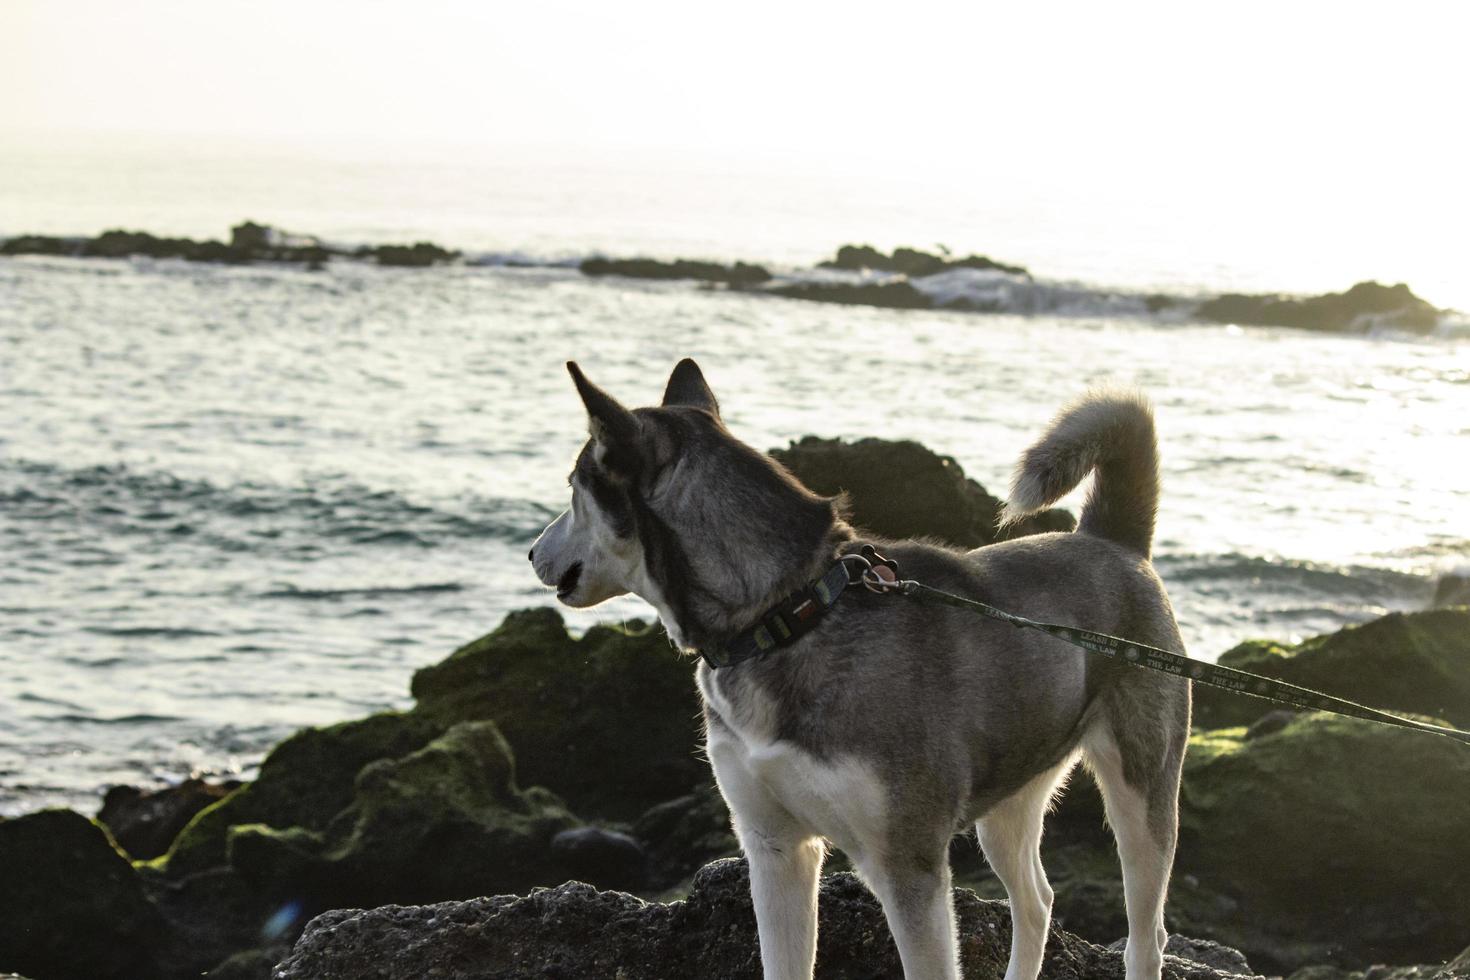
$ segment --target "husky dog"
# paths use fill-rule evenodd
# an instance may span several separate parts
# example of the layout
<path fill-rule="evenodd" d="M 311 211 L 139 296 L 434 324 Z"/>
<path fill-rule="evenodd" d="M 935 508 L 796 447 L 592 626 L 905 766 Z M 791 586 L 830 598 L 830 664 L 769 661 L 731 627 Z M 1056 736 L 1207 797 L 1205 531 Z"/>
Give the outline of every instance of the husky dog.
<path fill-rule="evenodd" d="M 974 823 L 986 858 L 1008 892 L 1014 929 L 1006 980 L 1035 980 L 1041 967 L 1053 896 L 1038 855 L 1044 812 L 1079 759 L 1097 776 L 1122 862 L 1129 933 L 1125 951 L 1126 980 L 1156 980 L 1161 974 L 1164 900 L 1176 842 L 1178 787 L 1190 716 L 1189 682 L 1093 656 L 1050 637 L 945 607 L 852 587 L 833 601 L 826 615 L 788 646 L 717 669 L 698 664 L 709 758 L 748 862 L 765 980 L 810 980 L 815 965 L 819 873 L 828 842 L 842 849 L 881 902 L 908 980 L 952 980 L 960 975 L 947 853 L 952 836 Z M 628 410 L 567 364 L 588 414 L 591 433 L 571 472 L 572 505 L 537 539 L 530 555 L 538 577 L 569 606 L 585 607 L 631 591 L 654 605 L 678 648 L 709 653 L 722 650 L 785 599 L 823 578 L 841 558 L 872 542 L 844 522 L 838 502 L 809 492 L 778 464 L 733 437 L 697 364 L 686 358 L 672 372 L 660 407 Z M 1168 597 L 1149 562 L 1159 484 L 1152 412 L 1140 396 L 1100 392 L 1066 409 L 1018 464 L 1005 515 L 1010 521 L 1051 505 L 1091 472 L 1095 479 L 1076 532 L 1034 535 L 963 552 L 924 542 L 875 542 L 910 578 L 1029 617 L 1102 631 L 1182 652 Z"/>

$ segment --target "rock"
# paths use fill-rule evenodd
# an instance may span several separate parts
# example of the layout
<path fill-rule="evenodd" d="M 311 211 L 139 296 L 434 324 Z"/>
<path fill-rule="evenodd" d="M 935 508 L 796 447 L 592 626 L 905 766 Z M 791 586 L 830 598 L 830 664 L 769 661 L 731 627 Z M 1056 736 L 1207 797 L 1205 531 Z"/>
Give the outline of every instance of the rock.
<path fill-rule="evenodd" d="M 137 874 L 101 826 L 70 810 L 47 810 L 0 822 L 0 971 L 12 971 L 46 980 L 104 980 L 150 975 L 153 950 L 164 934 L 163 922 L 147 898 Z"/>
<path fill-rule="evenodd" d="M 739 846 L 731 827 L 728 809 L 716 786 L 710 781 L 690 794 L 652 807 L 639 818 L 632 828 L 633 836 L 643 843 L 649 855 L 649 883 L 651 890 L 657 892 L 687 881 L 702 866 L 714 859 L 738 855 Z"/>
<path fill-rule="evenodd" d="M 1270 710 L 1248 726 L 1244 738 L 1250 740 L 1277 732 L 1288 726 L 1297 716 L 1298 712 L 1291 710 Z"/>
<path fill-rule="evenodd" d="M 1227 974 L 1253 974 L 1244 954 L 1227 946 L 1207 940 L 1193 939 L 1178 935 L 1170 935 L 1165 948 L 1165 955 L 1208 966 Z M 1121 953 L 1126 949 L 1126 939 L 1121 939 L 1109 945 L 1109 949 Z"/>
<path fill-rule="evenodd" d="M 615 275 L 628 277 L 666 280 L 689 279 L 740 287 L 759 285 L 770 280 L 772 276 L 764 267 L 738 262 L 733 265 L 682 259 L 668 262 L 647 258 L 617 259 L 594 257 L 581 262 L 580 271 L 589 276 Z"/>
<path fill-rule="evenodd" d="M 210 784 L 201 779 L 190 778 L 177 785 L 152 791 L 145 791 L 133 786 L 115 786 L 108 789 L 97 819 L 108 828 L 116 842 L 134 859 L 152 859 L 164 853 L 181 830 L 198 812 L 218 801 L 242 785 L 239 780 L 228 780 L 219 784 Z"/>
<path fill-rule="evenodd" d="M 205 974 L 206 980 L 270 980 L 274 965 L 290 953 L 290 946 L 274 946 L 243 951 L 230 956 Z"/>
<path fill-rule="evenodd" d="M 433 243 L 421 241 L 410 246 L 402 245 L 378 245 L 359 251 L 359 255 L 366 255 L 375 259 L 379 266 L 422 268 L 441 263 L 449 262 L 458 257 L 458 252 L 445 249 Z"/>
<path fill-rule="evenodd" d="M 493 721 L 461 723 L 420 749 L 397 759 L 384 758 L 363 767 L 356 780 L 351 803 L 321 832 L 297 825 L 286 829 L 260 825 L 236 825 L 229 830 L 227 857 L 232 868 L 264 895 L 298 898 L 309 907 L 324 908 L 353 903 L 420 902 L 524 890 L 566 877 L 550 849 L 550 840 L 576 822 L 556 798 L 543 789 L 518 790 L 511 750 Z"/>
<path fill-rule="evenodd" d="M 5 240 L 0 246 L 0 255 L 10 256 L 31 254 L 38 255 L 73 257 L 81 255 L 86 243 L 86 239 L 77 237 L 63 237 L 32 235 L 20 235 Z"/>
<path fill-rule="evenodd" d="M 590 883 L 599 888 L 635 891 L 646 884 L 648 859 L 642 844 L 628 834 L 596 827 L 579 827 L 559 832 L 550 840 L 550 854 L 573 878 Z"/>
<path fill-rule="evenodd" d="M 1431 333 L 1438 325 L 1442 312 L 1415 294 L 1404 283 L 1388 286 L 1368 281 L 1357 283 L 1344 293 L 1334 293 L 1304 298 L 1293 298 L 1274 295 L 1225 294 L 1202 303 L 1195 312 L 1203 319 L 1223 323 L 1285 327 L 1336 332 L 1365 332 L 1376 327 L 1387 327 L 1421 333 Z"/>
<path fill-rule="evenodd" d="M 268 227 L 248 222 L 232 230 L 232 241 L 228 244 L 215 240 L 164 237 L 141 231 L 109 230 L 94 238 L 62 238 L 28 235 L 8 239 L 0 248 L 0 255 L 36 254 L 80 257 L 119 258 L 142 256 L 159 259 L 183 259 L 196 262 L 242 264 L 257 260 L 264 260 L 321 264 L 331 253 L 311 236 L 290 235 Z"/>
<path fill-rule="evenodd" d="M 933 307 L 932 299 L 903 278 L 889 281 L 852 283 L 804 281 L 783 284 L 772 287 L 767 291 L 773 295 L 819 302 L 873 306 L 902 309 L 928 309 Z"/>
<path fill-rule="evenodd" d="M 1242 729 L 1197 733 L 1190 743 L 1181 798 L 1181 836 L 1175 875 L 1193 876 L 1204 889 L 1237 902 L 1233 915 L 1221 916 L 1196 897 L 1174 894 L 1168 913 L 1173 927 L 1244 950 L 1256 967 L 1281 972 L 1327 962 L 1357 968 L 1376 962 L 1402 963 L 1449 956 L 1463 948 L 1470 915 L 1470 836 L 1465 833 L 1465 802 L 1470 799 L 1470 750 L 1448 739 L 1330 715 L 1302 715 L 1280 731 L 1246 741 Z"/>
<path fill-rule="evenodd" d="M 493 718 L 516 751 L 520 775 L 525 784 L 544 785 L 566 798 L 572 809 L 585 817 L 631 820 L 651 805 L 687 794 L 710 778 L 708 764 L 694 751 L 700 740 L 700 707 L 692 678 L 692 662 L 673 651 L 662 629 L 648 629 L 635 621 L 629 629 L 597 625 L 573 640 L 555 609 L 543 608 L 511 613 L 494 632 L 461 648 L 444 661 L 417 671 L 411 683 L 419 714 L 445 722 Z"/>
<path fill-rule="evenodd" d="M 1414 613 L 1394 613 L 1290 646 L 1262 640 L 1248 641 L 1221 655 L 1219 663 L 1387 710 L 1416 713 L 1445 719 L 1459 728 L 1470 724 L 1470 609 L 1445 609 Z M 1246 726 L 1279 707 L 1274 703 L 1196 684 L 1195 690 L 1194 725 L 1202 727 Z"/>
<path fill-rule="evenodd" d="M 897 247 L 891 257 L 868 245 L 845 245 L 839 248 L 835 259 L 820 263 L 820 267 L 860 272 L 869 270 L 899 273 L 911 277 L 920 277 L 961 268 L 1003 272 L 1015 275 L 1030 276 L 1024 267 L 1002 263 L 980 255 L 972 255 L 959 259 L 951 259 L 906 247 Z"/>
<path fill-rule="evenodd" d="M 880 536 L 895 538 L 930 536 L 961 547 L 973 548 L 999 540 L 1046 531 L 1070 531 L 1076 524 L 1066 511 L 1049 509 L 999 533 L 996 525 L 1002 502 L 966 476 L 953 457 L 941 456 L 914 441 L 893 441 L 870 438 L 851 443 L 808 436 L 784 449 L 772 450 L 771 455 L 814 492 L 826 495 L 847 494 L 853 523 Z"/>
<path fill-rule="evenodd" d="M 1431 605 L 1432 608 L 1443 608 L 1455 606 L 1470 606 L 1470 569 L 1463 569 L 1456 572 L 1445 574 L 1439 579 Z"/>
<path fill-rule="evenodd" d="M 667 905 L 645 903 L 631 896 L 570 883 L 523 897 L 498 897 L 416 908 L 334 911 L 314 920 L 276 972 L 277 980 L 323 980 L 370 976 L 384 980 L 411 980 L 431 975 L 446 980 L 518 980 L 529 976 L 589 980 L 719 977 L 723 980 L 755 980 L 761 973 L 746 865 L 738 859 L 711 863 L 697 875 L 688 899 Z M 851 873 L 825 875 L 819 900 L 819 942 L 816 975 L 821 980 L 866 980 L 902 976 L 895 949 L 878 903 Z M 1001 980 L 1009 953 L 1009 909 L 960 889 L 956 894 L 962 965 L 968 980 Z M 1122 980 L 1121 956 L 1054 929 L 1049 939 L 1042 980 Z M 1226 980 L 1232 975 L 1172 958 L 1164 967 L 1165 980 Z"/>
<path fill-rule="evenodd" d="M 265 944 L 295 941 L 306 921 L 305 907 L 293 900 L 271 900 L 257 893 L 227 866 L 195 873 L 181 879 L 168 879 L 142 863 L 138 867 L 148 896 L 169 926 L 169 935 L 158 951 L 155 978 L 197 978 L 239 953 Z"/>
<path fill-rule="evenodd" d="M 1317 966 L 1307 967 L 1292 973 L 1286 980 L 1467 980 L 1470 976 L 1470 969 L 1459 967 L 1452 963 L 1444 966 L 1432 965 L 1422 965 L 1395 967 L 1376 965 L 1362 971 L 1349 970 L 1331 966 Z"/>
<path fill-rule="evenodd" d="M 177 837 L 166 854 L 156 862 L 158 869 L 172 878 L 226 864 L 226 839 L 232 825 L 254 824 L 321 831 L 352 802 L 357 773 L 371 761 L 401 757 L 427 744 L 443 732 L 448 725 L 421 715 L 388 712 L 328 727 L 302 730 L 276 747 L 263 761 L 258 779 L 197 814 Z"/>

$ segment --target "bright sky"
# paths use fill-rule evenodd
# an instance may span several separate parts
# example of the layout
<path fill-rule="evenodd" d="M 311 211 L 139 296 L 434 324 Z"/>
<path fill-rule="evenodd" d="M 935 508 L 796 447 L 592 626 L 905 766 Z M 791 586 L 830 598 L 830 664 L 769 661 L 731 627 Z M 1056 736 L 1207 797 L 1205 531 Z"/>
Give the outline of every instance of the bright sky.
<path fill-rule="evenodd" d="M 1168 2 L 832 3 L 750 0 L 737 4 L 622 0 L 618 3 L 470 0 L 0 0 L 0 139 L 39 130 L 304 138 L 328 144 L 377 138 L 395 145 L 465 143 L 670 157 L 673 153 L 802 173 L 911 174 L 915 180 L 1012 180 L 1083 195 L 1271 213 L 1353 217 L 1363 236 L 1398 241 L 1432 259 L 1462 245 L 1470 220 L 1467 49 L 1470 8 L 1457 3 Z"/>
<path fill-rule="evenodd" d="M 611 145 L 767 155 L 818 168 L 837 160 L 977 167 L 1043 168 L 1122 176 L 1189 171 L 1195 181 L 1266 170 L 1322 180 L 1345 189 L 1394 177 L 1421 187 L 1460 172 L 1470 80 L 1465 73 L 1467 15 L 1459 4 L 1089 2 L 1083 3 L 801 3 L 758 0 L 726 5 L 634 0 L 619 3 L 333 0 L 3 0 L 0 14 L 0 129 L 135 130 L 201 134 L 408 138 L 467 142 Z"/>

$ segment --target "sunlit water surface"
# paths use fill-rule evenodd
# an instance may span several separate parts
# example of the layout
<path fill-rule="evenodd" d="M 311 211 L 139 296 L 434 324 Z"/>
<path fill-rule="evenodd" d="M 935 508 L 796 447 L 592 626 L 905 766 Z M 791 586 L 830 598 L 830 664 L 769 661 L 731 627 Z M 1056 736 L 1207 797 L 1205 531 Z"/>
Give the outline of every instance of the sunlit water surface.
<path fill-rule="evenodd" d="M 90 806 L 105 783 L 245 769 L 290 730 L 405 704 L 410 672 L 493 627 L 509 609 L 550 602 L 525 563 L 526 544 L 566 502 L 565 476 L 586 424 L 561 362 L 575 357 L 594 379 L 633 405 L 652 402 L 679 356 L 701 359 L 736 434 L 763 449 L 806 435 L 912 437 L 957 458 L 972 477 L 999 491 L 1013 460 L 1059 405 L 1097 381 L 1140 385 L 1155 399 L 1165 457 L 1157 558 L 1193 653 L 1211 658 L 1246 636 L 1299 637 L 1426 602 L 1435 572 L 1467 555 L 1470 344 L 1371 340 L 1122 320 L 993 317 L 826 306 L 668 285 L 589 280 L 572 271 L 451 268 L 403 272 L 340 263 L 319 274 L 283 268 L 211 268 L 172 263 L 26 259 L 0 262 L 0 652 L 0 813 L 56 802 Z M 569 619 L 579 629 L 599 617 L 647 616 L 631 598 Z"/>

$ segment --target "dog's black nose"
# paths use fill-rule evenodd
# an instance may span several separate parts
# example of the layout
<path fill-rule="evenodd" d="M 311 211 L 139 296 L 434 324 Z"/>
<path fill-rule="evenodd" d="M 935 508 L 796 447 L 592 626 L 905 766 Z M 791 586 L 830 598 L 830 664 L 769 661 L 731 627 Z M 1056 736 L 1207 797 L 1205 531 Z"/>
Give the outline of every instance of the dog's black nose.
<path fill-rule="evenodd" d="M 534 547 L 528 553 L 528 560 L 534 562 Z"/>

